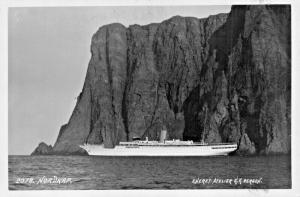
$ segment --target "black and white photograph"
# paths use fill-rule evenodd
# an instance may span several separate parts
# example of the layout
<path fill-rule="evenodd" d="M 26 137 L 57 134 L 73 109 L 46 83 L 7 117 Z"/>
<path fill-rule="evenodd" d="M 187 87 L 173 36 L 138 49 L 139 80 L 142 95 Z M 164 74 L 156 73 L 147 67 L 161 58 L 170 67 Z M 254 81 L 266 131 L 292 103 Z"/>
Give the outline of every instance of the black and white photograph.
<path fill-rule="evenodd" d="M 7 179 L 3 179 L 9 193 L 48 190 L 86 190 L 149 191 L 162 190 L 223 191 L 268 191 L 274 189 L 290 191 L 297 185 L 292 179 L 295 175 L 292 151 L 297 148 L 292 145 L 295 131 L 291 120 L 298 115 L 293 113 L 292 90 L 295 84 L 292 80 L 292 71 L 296 70 L 291 56 L 297 56 L 292 49 L 293 28 L 292 17 L 296 10 L 290 2 L 276 3 L 260 1 L 246 4 L 229 3 L 211 4 L 185 4 L 182 0 L 181 4 L 126 5 L 58 6 L 7 6 L 7 146 L 6 163 Z M 300 196 L 299 192 L 290 196 Z"/>

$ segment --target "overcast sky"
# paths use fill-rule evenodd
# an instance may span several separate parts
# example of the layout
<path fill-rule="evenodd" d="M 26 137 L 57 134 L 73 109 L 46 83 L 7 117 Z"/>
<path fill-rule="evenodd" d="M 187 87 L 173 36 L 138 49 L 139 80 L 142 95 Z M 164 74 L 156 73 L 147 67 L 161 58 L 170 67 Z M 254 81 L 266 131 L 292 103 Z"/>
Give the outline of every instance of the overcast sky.
<path fill-rule="evenodd" d="M 55 143 L 61 125 L 67 123 L 75 105 L 76 99 L 82 88 L 90 56 L 90 42 L 92 36 L 100 26 L 110 23 L 117 22 L 121 23 L 126 26 L 133 24 L 148 24 L 154 22 L 160 22 L 175 15 L 190 16 L 201 18 L 220 13 L 228 13 L 230 10 L 230 6 L 217 6 L 155 7 L 99 7 L 45 8 L 9 8 L 9 60 L 8 74 L 9 112 L 8 136 L 9 138 L 9 154 L 30 154 L 41 140 L 52 145 Z"/>

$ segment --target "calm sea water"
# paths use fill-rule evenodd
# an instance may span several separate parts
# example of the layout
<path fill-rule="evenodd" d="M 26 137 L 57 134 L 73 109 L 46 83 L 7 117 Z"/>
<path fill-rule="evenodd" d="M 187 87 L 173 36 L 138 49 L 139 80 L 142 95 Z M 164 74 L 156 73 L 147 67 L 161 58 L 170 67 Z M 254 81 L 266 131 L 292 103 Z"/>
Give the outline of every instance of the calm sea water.
<path fill-rule="evenodd" d="M 199 189 L 244 188 L 268 189 L 275 188 L 291 188 L 291 156 L 270 156 L 266 157 L 262 156 L 248 157 L 235 156 L 221 157 L 163 157 L 110 157 L 88 156 L 9 156 L 9 190 L 41 190 L 45 189 L 74 190 L 94 190 L 117 189 Z M 53 180 L 61 179 L 62 183 L 58 183 Z M 30 178 L 33 182 L 29 182 Z"/>

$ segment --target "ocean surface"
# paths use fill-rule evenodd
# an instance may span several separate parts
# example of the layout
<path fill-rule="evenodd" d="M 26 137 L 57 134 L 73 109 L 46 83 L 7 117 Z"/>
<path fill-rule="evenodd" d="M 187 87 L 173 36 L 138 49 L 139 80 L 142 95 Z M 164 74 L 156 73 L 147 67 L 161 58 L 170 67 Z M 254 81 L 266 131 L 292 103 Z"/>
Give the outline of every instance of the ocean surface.
<path fill-rule="evenodd" d="M 256 156 L 246 157 L 238 156 L 196 157 L 111 157 L 89 156 L 8 156 L 9 168 L 9 190 L 86 190 L 129 189 L 222 189 L 226 188 L 233 189 L 260 189 L 291 188 L 291 156 Z"/>

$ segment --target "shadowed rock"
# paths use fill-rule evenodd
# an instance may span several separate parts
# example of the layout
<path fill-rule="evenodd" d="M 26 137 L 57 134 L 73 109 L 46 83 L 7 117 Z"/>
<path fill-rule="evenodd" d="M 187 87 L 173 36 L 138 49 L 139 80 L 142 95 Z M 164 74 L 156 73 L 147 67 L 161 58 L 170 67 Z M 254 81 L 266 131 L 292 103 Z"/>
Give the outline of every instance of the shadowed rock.
<path fill-rule="evenodd" d="M 47 145 L 46 143 L 42 142 L 38 145 L 38 147 L 30 154 L 33 155 L 48 155 L 52 154 L 52 151 L 53 149 L 51 145 Z"/>

